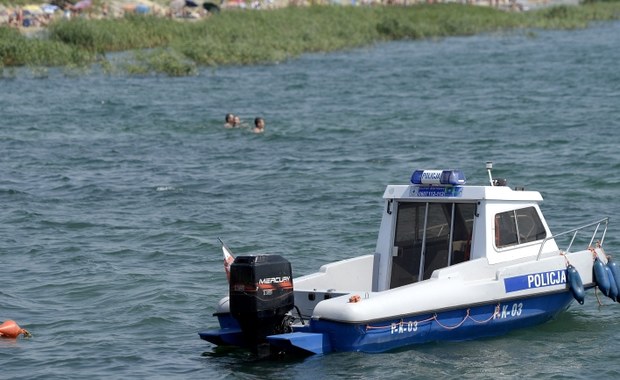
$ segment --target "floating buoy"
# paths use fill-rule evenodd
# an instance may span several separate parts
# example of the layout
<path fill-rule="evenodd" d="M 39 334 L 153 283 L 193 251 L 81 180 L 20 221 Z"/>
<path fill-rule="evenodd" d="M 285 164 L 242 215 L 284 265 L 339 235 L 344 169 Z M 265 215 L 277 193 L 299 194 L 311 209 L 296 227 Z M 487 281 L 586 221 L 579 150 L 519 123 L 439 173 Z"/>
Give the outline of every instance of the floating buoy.
<path fill-rule="evenodd" d="M 608 256 L 607 266 L 608 266 L 611 271 L 616 283 L 616 285 L 618 289 L 618 293 L 619 293 L 616 299 L 616 301 L 620 302 L 620 266 L 614 262 L 611 256 Z"/>
<path fill-rule="evenodd" d="M 8 320 L 0 325 L 0 337 L 7 338 L 16 338 L 20 335 L 24 335 L 24 337 L 29 337 L 32 335 L 26 330 L 21 328 L 14 320 Z"/>
<path fill-rule="evenodd" d="M 584 305 L 585 294 L 585 290 L 580 276 L 577 270 L 573 266 L 569 264 L 567 268 L 567 278 L 570 290 L 573 296 L 580 304 Z"/>
<path fill-rule="evenodd" d="M 609 279 L 610 285 L 610 291 L 608 297 L 615 301 L 617 300 L 618 294 L 618 289 L 616 281 L 612 272 L 609 266 L 605 264 L 605 269 L 607 273 Z"/>
<path fill-rule="evenodd" d="M 594 261 L 593 268 L 593 276 L 595 281 L 597 285 L 604 295 L 609 296 L 610 294 L 610 284 L 609 277 L 605 269 L 605 265 L 600 261 L 597 256 Z"/>

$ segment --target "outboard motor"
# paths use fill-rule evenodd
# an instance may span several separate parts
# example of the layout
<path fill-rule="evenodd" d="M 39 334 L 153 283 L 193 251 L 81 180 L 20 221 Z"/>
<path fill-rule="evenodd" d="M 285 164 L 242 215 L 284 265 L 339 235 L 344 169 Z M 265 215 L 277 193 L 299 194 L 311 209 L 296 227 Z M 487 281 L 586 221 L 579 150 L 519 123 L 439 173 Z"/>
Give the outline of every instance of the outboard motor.
<path fill-rule="evenodd" d="M 231 266 L 229 296 L 231 314 L 238 321 L 245 338 L 251 349 L 258 350 L 260 345 L 266 342 L 266 336 L 282 333 L 289 332 L 290 328 L 285 321 L 286 313 L 294 307 L 294 297 L 292 271 L 290 263 L 280 255 L 260 255 L 256 256 L 237 256 Z"/>

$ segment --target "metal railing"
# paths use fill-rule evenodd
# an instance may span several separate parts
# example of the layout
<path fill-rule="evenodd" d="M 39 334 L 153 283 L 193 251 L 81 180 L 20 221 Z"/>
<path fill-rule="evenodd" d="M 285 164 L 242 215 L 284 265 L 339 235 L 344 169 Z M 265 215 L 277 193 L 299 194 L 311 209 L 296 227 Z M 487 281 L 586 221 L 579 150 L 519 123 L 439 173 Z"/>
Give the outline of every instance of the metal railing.
<path fill-rule="evenodd" d="M 556 239 L 558 237 L 568 235 L 572 233 L 572 237 L 568 246 L 563 252 L 569 252 L 573 244 L 578 233 L 583 230 L 589 227 L 596 226 L 592 234 L 588 245 L 586 249 L 592 246 L 592 244 L 594 241 L 602 224 L 604 223 L 604 230 L 602 231 L 602 235 L 598 243 L 602 246 L 604 241 L 608 226 L 609 216 L 600 220 L 584 225 L 580 227 L 547 237 L 542 242 L 537 256 L 537 260 L 539 260 L 546 242 L 552 239 Z"/>

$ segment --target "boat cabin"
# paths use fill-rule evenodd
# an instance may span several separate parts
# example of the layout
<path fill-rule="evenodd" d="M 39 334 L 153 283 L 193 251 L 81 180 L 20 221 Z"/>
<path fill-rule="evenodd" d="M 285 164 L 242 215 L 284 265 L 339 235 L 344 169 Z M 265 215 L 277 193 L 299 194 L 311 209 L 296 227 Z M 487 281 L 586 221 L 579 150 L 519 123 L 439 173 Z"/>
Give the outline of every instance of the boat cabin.
<path fill-rule="evenodd" d="M 513 190 L 505 186 L 467 186 L 462 172 L 458 170 L 418 170 L 413 173 L 410 185 L 388 185 L 383 196 L 386 201 L 376 248 L 378 267 L 374 272 L 373 291 L 382 291 L 429 279 L 435 270 L 476 259 L 485 259 L 491 264 L 537 255 L 542 240 L 551 234 L 538 205 L 543 200 L 539 192 L 531 191 Z M 555 243 L 550 241 L 548 248 L 557 250 Z"/>

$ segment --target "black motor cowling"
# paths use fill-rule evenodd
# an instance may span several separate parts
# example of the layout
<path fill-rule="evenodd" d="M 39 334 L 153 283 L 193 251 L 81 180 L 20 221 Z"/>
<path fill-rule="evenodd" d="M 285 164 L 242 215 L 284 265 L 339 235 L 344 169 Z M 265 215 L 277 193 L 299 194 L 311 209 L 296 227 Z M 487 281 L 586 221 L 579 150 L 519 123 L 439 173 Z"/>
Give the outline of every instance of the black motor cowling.
<path fill-rule="evenodd" d="M 245 338 L 250 346 L 254 347 L 265 342 L 265 336 L 286 332 L 285 319 L 286 315 L 294 306 L 293 278 L 290 262 L 278 255 L 259 255 L 255 256 L 237 256 L 231 266 L 229 291 L 230 299 L 230 312 L 239 323 Z"/>

